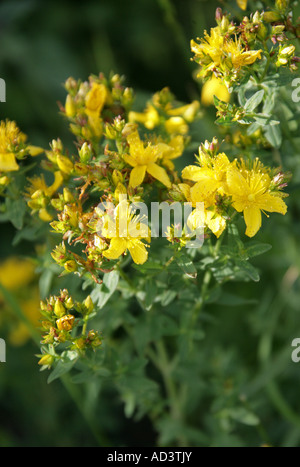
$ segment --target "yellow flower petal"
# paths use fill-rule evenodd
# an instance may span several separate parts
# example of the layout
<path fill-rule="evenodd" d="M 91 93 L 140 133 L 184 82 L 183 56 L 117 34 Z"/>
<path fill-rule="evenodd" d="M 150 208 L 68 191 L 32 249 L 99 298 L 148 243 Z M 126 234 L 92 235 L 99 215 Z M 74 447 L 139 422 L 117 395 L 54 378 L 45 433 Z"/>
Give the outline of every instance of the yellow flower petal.
<path fill-rule="evenodd" d="M 148 257 L 148 252 L 145 246 L 140 240 L 136 239 L 132 240 L 128 240 L 128 248 L 130 253 L 133 260 L 136 264 L 144 264 L 146 261 Z"/>
<path fill-rule="evenodd" d="M 261 216 L 261 212 L 259 208 L 255 206 L 250 206 L 252 207 L 246 207 L 244 210 L 244 219 L 247 227 L 246 232 L 245 232 L 247 236 L 252 237 L 257 233 L 261 226 L 262 220 Z"/>
<path fill-rule="evenodd" d="M 189 216 L 187 220 L 187 225 L 192 232 L 199 228 L 204 228 L 206 216 L 204 209 L 194 209 L 192 213 Z"/>
<path fill-rule="evenodd" d="M 190 166 L 185 167 L 182 172 L 182 178 L 185 179 L 193 181 L 198 181 L 201 174 L 201 170 L 203 170 L 199 167 L 194 165 L 190 165 Z"/>
<path fill-rule="evenodd" d="M 46 189 L 45 190 L 45 194 L 50 197 L 57 191 L 62 184 L 64 179 L 60 171 L 56 171 L 54 174 L 54 181 L 52 185 Z"/>
<path fill-rule="evenodd" d="M 243 197 L 245 194 L 249 193 L 249 187 L 245 179 L 242 175 L 238 170 L 231 166 L 227 171 L 227 183 L 229 191 L 230 194 L 239 196 Z"/>
<path fill-rule="evenodd" d="M 178 183 L 178 187 L 183 194 L 187 201 L 191 200 L 190 199 L 190 187 L 189 185 L 184 183 L 180 183 L 179 185 Z"/>
<path fill-rule="evenodd" d="M 209 205 L 210 203 L 214 201 L 210 199 L 214 194 L 221 184 L 216 180 L 210 177 L 206 177 L 196 183 L 190 190 L 190 194 L 192 203 L 194 206 L 196 202 L 207 201 Z"/>
<path fill-rule="evenodd" d="M 127 141 L 130 147 L 130 153 L 133 158 L 136 159 L 144 152 L 144 147 L 143 143 L 140 138 L 137 130 L 133 130 L 127 137 Z"/>
<path fill-rule="evenodd" d="M 29 150 L 29 154 L 34 157 L 35 156 L 36 156 L 44 152 L 44 149 L 36 146 L 28 145 L 27 148 Z"/>
<path fill-rule="evenodd" d="M 7 172 L 11 171 L 15 171 L 19 170 L 19 167 L 16 161 L 15 156 L 13 153 L 0 153 L 0 171 Z"/>
<path fill-rule="evenodd" d="M 138 165 L 137 162 L 134 157 L 130 156 L 132 155 L 125 154 L 124 156 L 123 154 L 123 158 L 127 164 L 132 165 L 130 166 L 134 167 Z"/>
<path fill-rule="evenodd" d="M 279 196 L 275 196 L 270 194 L 264 194 L 259 202 L 259 206 L 262 210 L 270 212 L 277 212 L 283 215 L 285 215 L 287 211 L 287 207 L 285 203 Z"/>
<path fill-rule="evenodd" d="M 102 253 L 104 257 L 108 258 L 109 259 L 116 259 L 120 257 L 125 251 L 127 248 L 127 243 L 126 239 L 117 237 L 115 237 L 111 239 L 110 245 L 108 250 L 106 250 Z"/>
<path fill-rule="evenodd" d="M 91 90 L 88 92 L 85 98 L 86 112 L 87 114 L 91 113 L 92 114 L 97 113 L 95 114 L 99 115 L 105 103 L 107 92 L 106 87 L 102 84 L 97 83 L 93 83 Z"/>
<path fill-rule="evenodd" d="M 214 234 L 218 239 L 225 229 L 226 225 L 226 221 L 222 216 L 218 214 L 213 211 L 207 211 L 206 214 L 206 222 L 208 227 Z"/>
<path fill-rule="evenodd" d="M 147 172 L 152 176 L 159 181 L 164 185 L 169 188 L 172 186 L 169 178 L 165 169 L 161 167 L 155 163 L 151 163 L 147 165 Z"/>
<path fill-rule="evenodd" d="M 48 212 L 46 208 L 43 208 L 39 210 L 39 217 L 42 221 L 46 222 L 50 222 L 53 218 L 53 216 Z"/>
<path fill-rule="evenodd" d="M 130 174 L 130 178 L 129 185 L 134 188 L 135 188 L 141 184 L 144 180 L 147 166 L 146 165 L 142 165 L 142 166 L 137 165 L 137 166 L 133 168 Z"/>
<path fill-rule="evenodd" d="M 247 6 L 247 1 L 249 0 L 235 0 L 237 1 L 237 5 L 243 10 L 246 10 Z"/>

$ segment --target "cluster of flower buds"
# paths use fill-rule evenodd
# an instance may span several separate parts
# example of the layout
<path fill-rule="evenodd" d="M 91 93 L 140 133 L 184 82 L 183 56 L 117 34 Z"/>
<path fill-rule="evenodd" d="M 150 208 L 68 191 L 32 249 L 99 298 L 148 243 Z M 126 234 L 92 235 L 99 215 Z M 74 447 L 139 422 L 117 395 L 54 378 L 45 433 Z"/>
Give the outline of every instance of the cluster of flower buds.
<path fill-rule="evenodd" d="M 143 112 L 130 111 L 128 116 L 129 122 L 136 122 L 141 124 L 148 130 L 152 130 L 162 134 L 166 134 L 167 140 L 178 135 L 187 135 L 189 130 L 189 126 L 193 121 L 201 116 L 200 109 L 200 105 L 199 101 L 195 100 L 189 104 L 183 105 L 177 105 L 174 96 L 167 86 L 160 91 L 154 94 L 147 104 Z"/>
<path fill-rule="evenodd" d="M 253 46 L 256 41 L 259 40 L 264 41 L 266 38 L 268 33 L 268 29 L 266 25 L 263 20 L 263 13 L 256 12 L 249 17 L 244 17 L 239 29 L 245 42 L 249 46 Z"/>
<path fill-rule="evenodd" d="M 283 66 L 287 66 L 289 67 L 291 71 L 295 71 L 299 68 L 298 67 L 296 63 L 300 60 L 295 55 L 295 51 L 296 49 L 294 45 L 280 45 L 277 57 L 276 66 L 279 67 Z"/>
<path fill-rule="evenodd" d="M 43 349 L 44 353 L 40 357 L 39 364 L 43 367 L 50 367 L 54 362 L 60 358 L 60 344 L 64 344 L 63 348 L 68 350 L 77 351 L 79 355 L 88 349 L 95 349 L 100 346 L 102 342 L 98 332 L 86 329 L 88 321 L 94 314 L 94 305 L 89 295 L 83 302 L 74 301 L 66 289 L 60 291 L 59 296 L 52 296 L 45 301 L 41 301 L 40 308 L 43 319 L 41 322 L 41 328 L 43 333 L 42 340 Z"/>
<path fill-rule="evenodd" d="M 132 104 L 133 98 L 133 93 L 131 89 L 123 86 L 123 79 L 118 75 L 113 75 L 107 79 L 102 73 L 98 76 L 90 76 L 89 81 L 82 82 L 73 78 L 69 78 L 65 83 L 65 87 L 68 93 L 64 107 L 61 106 L 62 113 L 70 120 L 70 129 L 83 144 L 86 141 L 92 141 L 96 143 L 101 139 L 104 131 L 104 126 L 106 122 L 112 122 L 115 117 L 120 115 L 125 116 Z"/>

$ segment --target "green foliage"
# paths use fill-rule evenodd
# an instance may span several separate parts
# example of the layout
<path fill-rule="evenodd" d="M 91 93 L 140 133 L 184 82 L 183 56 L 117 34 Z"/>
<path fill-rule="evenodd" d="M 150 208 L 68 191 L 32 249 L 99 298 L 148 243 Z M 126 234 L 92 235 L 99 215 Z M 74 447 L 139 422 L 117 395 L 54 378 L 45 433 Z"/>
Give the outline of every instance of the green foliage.
<path fill-rule="evenodd" d="M 76 317 L 76 326 L 59 333 L 55 303 L 50 301 L 43 311 L 56 331 L 54 342 L 42 342 L 42 356 L 53 356 L 38 374 L 32 357 L 39 349 L 30 342 L 21 350 L 12 349 L 8 363 L 1 367 L 0 398 L 5 420 L 0 429 L 1 445 L 31 445 L 170 446 L 297 446 L 300 438 L 297 367 L 291 360 L 290 342 L 298 333 L 299 274 L 300 262 L 299 247 L 299 107 L 291 98 L 291 80 L 294 75 L 286 70 L 273 74 L 267 64 L 259 79 L 242 82 L 233 92 L 234 98 L 229 104 L 214 96 L 216 109 L 206 109 L 203 118 L 190 127 L 195 147 L 205 140 L 215 121 L 217 136 L 224 139 L 224 150 L 232 159 L 242 154 L 252 160 L 260 156 L 269 166 L 275 163 L 294 175 L 289 186 L 288 215 L 268 219 L 254 241 L 243 235 L 244 224 L 227 210 L 228 229 L 218 238 L 210 234 L 200 249 L 186 249 L 156 238 L 151 246 L 152 256 L 142 265 L 134 264 L 128 255 L 120 260 L 103 263 L 96 278 L 79 270 L 63 271 L 50 257 L 60 238 L 29 213 L 24 197 L 25 174 L 20 172 L 9 189 L 0 213 L 3 230 L 2 256 L 7 256 L 6 245 L 12 243 L 11 252 L 30 253 L 36 260 L 41 300 L 56 295 L 65 288 L 82 304 L 87 296 L 92 297 L 93 311 L 78 305 L 67 310 Z M 181 67 L 171 60 L 164 69 L 164 54 L 173 57 L 173 32 L 185 62 L 185 36 L 192 37 L 193 17 L 198 31 L 210 25 L 214 6 L 207 2 L 187 2 L 190 12 L 181 24 L 178 19 L 183 8 L 179 2 L 146 2 L 142 9 L 139 1 L 128 7 L 131 13 L 122 24 L 115 19 L 124 13 L 124 1 L 96 8 L 92 2 L 86 2 L 84 13 L 92 33 L 87 33 L 91 58 L 84 58 L 88 63 L 78 63 L 81 47 L 74 53 L 72 41 L 62 42 L 70 9 L 62 3 L 60 37 L 45 31 L 41 47 L 50 53 L 59 52 L 51 79 L 47 63 L 34 69 L 21 88 L 28 88 L 38 111 L 29 118 L 38 140 L 58 129 L 52 109 L 45 115 L 45 104 L 58 88 L 58 80 L 65 72 L 86 75 L 85 70 L 104 64 L 103 68 L 118 64 L 113 51 L 115 47 L 107 25 L 113 23 L 117 38 L 125 37 L 123 28 L 133 30 L 131 37 L 135 54 L 130 68 L 130 42 L 122 46 L 124 73 L 143 90 L 137 94 L 137 104 L 146 102 L 154 84 L 159 88 L 162 80 L 173 84 L 176 89 L 182 77 L 193 98 L 200 90 L 187 76 L 190 71 L 190 64 L 176 74 Z M 36 15 L 41 26 L 47 22 L 32 2 L 17 3 L 15 12 L 4 2 L 9 15 L 21 15 L 8 23 L 5 39 L 12 56 L 6 52 L 4 71 L 15 63 L 14 47 L 21 48 L 19 35 L 13 36 L 11 29 L 15 21 L 22 30 L 26 15 Z M 22 314 L 11 293 L 1 286 L 0 291 L 5 303 L 22 319 Z M 42 77 L 51 90 L 41 102 L 32 96 Z M 184 154 L 184 166 L 192 161 L 193 145 Z M 26 43 L 29 48 L 39 31 L 35 25 Z M 101 345 L 92 345 L 93 329 L 101 335 Z M 95 17 L 108 19 L 103 34 Z M 24 118 L 24 103 L 16 105 L 16 115 Z M 76 27 L 83 9 L 73 12 L 73 20 Z M 11 427 L 7 420 L 14 416 L 18 420 L 16 426 Z M 238 145 L 232 144 L 236 131 L 241 135 Z M 35 250 L 42 242 L 45 247 L 39 256 Z M 18 65 L 29 72 L 29 64 L 22 61 Z M 203 3 L 210 16 L 207 21 L 203 14 Z M 81 252 L 72 246 L 73 259 Z M 35 421 L 27 431 L 29 416 Z M 135 75 L 137 64 L 141 68 L 139 78 Z M 160 70 L 153 65 L 158 55 Z M 42 118 L 39 129 L 36 114 Z M 27 166 L 31 175 L 37 169 Z M 163 43 L 166 52 L 158 52 Z M 160 73 L 162 78 L 150 81 Z"/>

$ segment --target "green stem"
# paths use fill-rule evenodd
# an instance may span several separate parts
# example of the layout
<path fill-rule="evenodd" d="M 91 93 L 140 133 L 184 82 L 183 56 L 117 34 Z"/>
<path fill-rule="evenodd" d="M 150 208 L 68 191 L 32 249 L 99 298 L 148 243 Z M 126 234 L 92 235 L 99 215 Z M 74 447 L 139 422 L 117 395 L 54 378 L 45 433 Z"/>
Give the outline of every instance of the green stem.
<path fill-rule="evenodd" d="M 182 408 L 183 405 L 182 400 L 182 396 L 184 393 L 184 387 L 180 385 L 178 391 L 172 375 L 175 362 L 170 360 L 163 340 L 160 340 L 154 343 L 155 352 L 148 346 L 147 352 L 152 362 L 160 372 L 164 385 L 166 391 L 171 418 L 176 422 L 184 424 L 184 416 Z M 178 441 L 180 447 L 188 447 L 188 440 L 183 434 L 177 437 Z"/>
<path fill-rule="evenodd" d="M 154 350 L 149 346 L 147 347 L 146 352 L 152 363 L 157 369 L 160 372 L 168 399 L 168 404 L 171 418 L 175 421 L 183 421 L 183 414 L 181 408 L 182 407 L 181 400 L 182 398 L 177 389 L 172 376 L 172 372 L 175 365 L 175 360 L 171 361 L 170 360 L 163 340 L 154 341 Z M 127 276 L 123 269 L 119 265 L 118 270 L 123 279 L 130 287 L 132 291 L 137 292 L 133 284 Z M 134 342 L 133 334 L 128 324 L 123 324 L 124 329 Z M 183 436 L 181 436 L 177 439 L 181 446 L 188 446 L 187 439 Z M 136 298 L 142 310 L 146 312 L 143 302 L 137 297 Z M 171 258 L 173 260 L 176 254 Z"/>

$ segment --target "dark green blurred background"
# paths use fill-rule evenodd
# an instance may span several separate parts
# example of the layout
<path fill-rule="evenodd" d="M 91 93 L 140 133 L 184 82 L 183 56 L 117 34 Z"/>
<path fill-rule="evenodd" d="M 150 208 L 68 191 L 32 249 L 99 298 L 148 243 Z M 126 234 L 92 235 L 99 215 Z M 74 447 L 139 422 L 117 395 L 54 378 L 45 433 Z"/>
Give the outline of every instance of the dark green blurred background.
<path fill-rule="evenodd" d="M 199 87 L 191 77 L 195 66 L 190 60 L 189 40 L 201 36 L 204 30 L 214 24 L 214 11 L 220 3 L 212 0 L 121 0 L 76 2 L 41 0 L 0 1 L 0 77 L 5 79 L 7 88 L 7 103 L 0 103 L 0 119 L 12 118 L 28 136 L 31 143 L 47 147 L 52 139 L 58 137 L 69 143 L 72 139 L 67 130 L 67 125 L 58 112 L 57 101 L 64 102 L 65 94 L 62 84 L 70 76 L 84 80 L 92 73 L 113 71 L 126 76 L 126 83 L 145 99 L 163 86 L 168 86 L 178 99 L 185 101 L 199 98 Z M 259 298 L 257 306 L 235 306 L 214 305 L 209 308 L 212 325 L 209 331 L 210 346 L 206 345 L 207 361 L 218 362 L 212 387 L 221 406 L 223 401 L 218 391 L 227 380 L 236 382 L 239 390 L 245 386 L 245 391 L 256 403 L 257 412 L 262 416 L 267 430 L 278 444 L 298 444 L 300 437 L 300 404 L 299 399 L 300 367 L 290 361 L 290 342 L 300 333 L 299 314 L 300 291 L 299 286 L 299 188 L 291 193 L 289 214 L 284 218 L 277 215 L 265 222 L 258 241 L 272 243 L 273 249 L 255 262 L 261 270 L 261 283 L 232 285 L 245 298 Z M 7 363 L 0 366 L 0 446 L 90 446 L 96 443 L 84 419 L 60 382 L 46 384 L 47 374 L 38 372 L 35 345 L 29 342 L 25 347 L 8 349 Z M 155 435 L 146 419 L 137 424 L 126 420 L 116 394 L 110 392 L 99 404 L 97 415 L 98 427 L 107 435 L 113 445 L 145 446 L 154 442 Z M 241 433 L 230 435 L 212 432 L 212 443 L 216 445 L 236 445 L 259 444 L 260 438 L 253 434 L 252 428 L 245 428 Z M 215 134 L 214 109 L 208 109 L 206 122 L 198 124 L 200 142 Z M 10 245 L 14 230 L 6 224 L 1 224 L 1 258 L 15 252 Z M 270 337 L 274 338 L 269 373 L 260 365 L 268 349 Z M 288 406 L 281 399 L 268 384 L 273 377 L 278 378 Z M 90 392 L 91 401 L 95 390 L 91 383 Z"/>
<path fill-rule="evenodd" d="M 0 74 L 7 82 L 7 104 L 0 107 L 1 116 L 16 119 L 23 130 L 33 138 L 45 142 L 64 133 L 62 120 L 57 117 L 57 100 L 64 102 L 65 94 L 62 84 L 70 75 L 75 78 L 85 79 L 92 73 L 113 71 L 127 77 L 126 83 L 137 91 L 154 92 L 168 85 L 179 99 L 188 100 L 194 96 L 196 88 L 190 72 L 195 68 L 190 59 L 189 40 L 202 33 L 204 26 L 214 23 L 214 12 L 217 2 L 201 0 L 179 0 L 170 2 L 171 10 L 165 0 L 137 0 L 87 1 L 83 2 L 38 0 L 1 1 L 0 8 Z M 176 24 L 173 13 L 178 20 Z"/>

